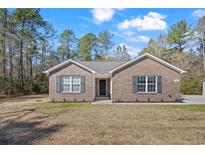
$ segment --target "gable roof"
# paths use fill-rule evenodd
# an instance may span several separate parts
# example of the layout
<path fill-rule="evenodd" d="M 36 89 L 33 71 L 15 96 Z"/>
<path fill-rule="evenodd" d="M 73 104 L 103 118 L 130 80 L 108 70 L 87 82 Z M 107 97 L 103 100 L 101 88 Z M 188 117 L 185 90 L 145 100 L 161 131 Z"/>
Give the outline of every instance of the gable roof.
<path fill-rule="evenodd" d="M 95 71 L 77 62 L 71 59 L 68 60 L 57 65 L 43 72 L 44 73 L 49 73 L 67 64 L 71 63 L 76 64 L 76 65 L 81 67 L 93 73 L 97 73 Z"/>
<path fill-rule="evenodd" d="M 147 57 L 156 61 L 180 73 L 185 73 L 187 72 L 183 70 L 162 60 L 150 54 L 146 53 L 130 61 L 126 62 L 127 61 L 115 62 L 97 61 L 81 61 L 77 62 L 73 60 L 70 59 L 51 68 L 46 71 L 42 72 L 45 73 L 49 73 L 67 64 L 71 63 L 76 64 L 76 65 L 81 67 L 93 73 L 98 73 L 102 74 L 111 73 L 111 74 L 116 71 L 128 65 L 133 63 L 134 62 L 138 61 L 143 58 Z"/>
<path fill-rule="evenodd" d="M 110 71 L 110 73 L 112 73 L 128 65 L 133 63 L 134 62 L 138 61 L 143 58 L 147 57 L 156 61 L 168 67 L 169 68 L 170 68 L 180 73 L 185 73 L 187 72 L 167 62 L 165 62 L 165 61 L 158 58 L 148 53 L 146 53 L 142 55 L 124 64 Z"/>
<path fill-rule="evenodd" d="M 80 61 L 79 63 L 92 70 L 98 73 L 103 74 L 108 73 L 112 70 L 126 63 L 126 61 L 122 62 L 124 61 L 118 62 L 113 62 L 107 61 L 109 62 L 103 61 Z"/>

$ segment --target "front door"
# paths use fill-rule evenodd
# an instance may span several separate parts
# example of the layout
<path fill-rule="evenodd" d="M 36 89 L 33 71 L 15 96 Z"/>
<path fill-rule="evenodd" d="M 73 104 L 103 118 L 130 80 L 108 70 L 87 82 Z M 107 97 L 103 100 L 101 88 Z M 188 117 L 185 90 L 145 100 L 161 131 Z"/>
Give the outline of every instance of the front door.
<path fill-rule="evenodd" d="M 102 96 L 106 96 L 106 80 L 105 79 L 101 79 L 100 81 L 99 79 L 99 95 Z"/>

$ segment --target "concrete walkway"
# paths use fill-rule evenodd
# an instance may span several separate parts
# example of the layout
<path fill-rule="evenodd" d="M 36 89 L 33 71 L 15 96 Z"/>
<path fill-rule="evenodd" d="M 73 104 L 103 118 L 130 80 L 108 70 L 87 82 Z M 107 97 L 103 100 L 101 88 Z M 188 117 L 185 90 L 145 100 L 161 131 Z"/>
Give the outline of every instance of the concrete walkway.
<path fill-rule="evenodd" d="M 112 104 L 111 100 L 97 100 L 91 103 L 92 104 L 103 104 L 101 105 L 106 104 Z"/>
<path fill-rule="evenodd" d="M 100 100 L 90 103 L 93 104 L 100 104 L 98 105 L 102 104 L 100 105 L 106 104 L 121 105 L 189 105 L 204 104 L 205 106 L 205 96 L 199 95 L 184 95 L 182 96 L 183 98 L 183 102 L 176 103 L 174 102 L 164 103 L 158 102 L 160 103 L 125 103 L 127 102 L 123 103 L 112 103 L 111 100 Z"/>
<path fill-rule="evenodd" d="M 205 104 L 205 96 L 199 95 L 183 95 L 182 97 L 184 98 L 183 102 L 187 104 Z"/>

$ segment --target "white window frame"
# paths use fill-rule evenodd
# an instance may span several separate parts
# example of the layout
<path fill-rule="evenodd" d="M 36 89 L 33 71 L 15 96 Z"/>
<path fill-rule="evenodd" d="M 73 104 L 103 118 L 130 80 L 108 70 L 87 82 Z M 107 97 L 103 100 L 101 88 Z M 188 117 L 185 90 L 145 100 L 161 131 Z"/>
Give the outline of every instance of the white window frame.
<path fill-rule="evenodd" d="M 155 77 L 155 91 L 152 92 L 148 92 L 148 78 L 149 76 L 146 75 L 141 75 L 141 76 L 145 76 L 145 81 L 146 83 L 145 83 L 145 92 L 139 92 L 137 91 L 137 93 L 157 93 L 158 90 L 158 82 L 157 81 L 158 81 L 158 76 L 155 75 L 150 75 L 150 76 L 154 76 Z M 137 86 L 137 85 L 136 85 Z M 137 87 L 136 88 L 137 88 Z M 137 90 L 138 90 L 138 89 Z"/>
<path fill-rule="evenodd" d="M 143 83 L 139 84 L 145 86 L 145 92 L 142 91 L 138 92 L 138 84 L 136 85 L 137 93 L 146 93 L 147 89 L 147 85 L 146 84 L 147 84 L 147 80 L 146 76 L 142 75 L 136 77 L 141 77 L 139 78 L 144 77 L 145 77 L 145 84 L 144 83 L 142 84 Z"/>
<path fill-rule="evenodd" d="M 81 76 L 80 75 L 70 75 L 66 76 L 66 75 L 61 77 L 65 78 L 63 77 L 69 77 L 70 79 L 70 84 L 68 85 L 70 85 L 69 89 L 71 90 L 68 91 L 63 91 L 63 90 L 62 88 L 62 93 L 81 93 Z M 74 77 L 78 76 L 80 79 L 79 87 L 79 91 L 72 91 L 72 89 L 73 85 L 77 85 L 72 83 L 73 79 L 73 77 Z M 61 86 L 63 86 L 63 83 L 61 83 Z"/>

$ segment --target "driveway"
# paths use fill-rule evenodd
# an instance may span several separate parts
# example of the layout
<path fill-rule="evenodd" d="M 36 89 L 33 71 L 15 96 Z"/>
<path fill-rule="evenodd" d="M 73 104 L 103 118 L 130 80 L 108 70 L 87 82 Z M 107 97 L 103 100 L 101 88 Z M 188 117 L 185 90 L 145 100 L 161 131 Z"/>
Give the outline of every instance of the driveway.
<path fill-rule="evenodd" d="M 199 95 L 183 95 L 184 100 L 183 101 L 184 103 L 191 104 L 205 104 L 205 96 Z"/>

